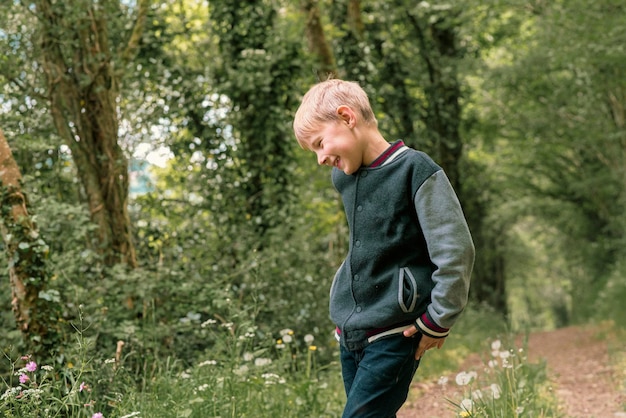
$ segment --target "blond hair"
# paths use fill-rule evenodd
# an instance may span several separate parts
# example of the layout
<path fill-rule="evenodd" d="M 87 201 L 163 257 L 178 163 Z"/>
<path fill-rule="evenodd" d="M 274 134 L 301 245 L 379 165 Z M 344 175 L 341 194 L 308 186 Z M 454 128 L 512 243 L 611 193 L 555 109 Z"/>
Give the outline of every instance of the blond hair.
<path fill-rule="evenodd" d="M 294 118 L 293 127 L 296 138 L 301 146 L 310 135 L 317 131 L 322 123 L 342 120 L 336 110 L 343 105 L 347 106 L 361 116 L 363 122 L 376 126 L 377 122 L 366 93 L 358 83 L 336 79 L 329 79 L 312 86 L 304 96 Z"/>

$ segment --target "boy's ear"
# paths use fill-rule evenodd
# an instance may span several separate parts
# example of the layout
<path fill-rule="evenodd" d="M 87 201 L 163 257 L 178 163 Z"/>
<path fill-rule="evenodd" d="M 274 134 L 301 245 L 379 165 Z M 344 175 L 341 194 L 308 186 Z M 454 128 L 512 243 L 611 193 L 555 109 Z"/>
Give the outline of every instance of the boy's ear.
<path fill-rule="evenodd" d="M 337 109 L 337 113 L 343 121 L 347 123 L 350 128 L 354 127 L 356 123 L 357 118 L 355 113 L 349 106 L 345 105 L 340 105 Z"/>

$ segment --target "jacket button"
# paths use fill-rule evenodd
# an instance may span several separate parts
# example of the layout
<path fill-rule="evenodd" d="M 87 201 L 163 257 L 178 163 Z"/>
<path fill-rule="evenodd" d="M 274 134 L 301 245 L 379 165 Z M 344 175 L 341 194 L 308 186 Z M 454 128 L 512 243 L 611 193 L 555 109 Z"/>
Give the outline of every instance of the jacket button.
<path fill-rule="evenodd" d="M 355 245 L 356 247 L 360 247 L 361 246 L 361 242 L 362 241 L 359 240 L 355 241 Z"/>
<path fill-rule="evenodd" d="M 358 281 L 360 280 L 360 276 L 357 274 L 355 274 L 354 277 L 354 281 Z"/>
<path fill-rule="evenodd" d="M 356 308 L 356 312 L 359 313 L 363 310 L 362 309 L 361 306 L 357 306 Z"/>

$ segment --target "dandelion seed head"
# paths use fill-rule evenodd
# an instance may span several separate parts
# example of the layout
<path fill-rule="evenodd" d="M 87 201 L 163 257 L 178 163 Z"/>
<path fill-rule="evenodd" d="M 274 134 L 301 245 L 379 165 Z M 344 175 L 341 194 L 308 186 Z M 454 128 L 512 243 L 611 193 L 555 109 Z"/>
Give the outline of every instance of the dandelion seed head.
<path fill-rule="evenodd" d="M 438 384 L 442 386 L 443 386 L 447 384 L 449 380 L 448 377 L 444 376 L 441 376 L 438 380 Z"/>
<path fill-rule="evenodd" d="M 309 345 L 314 341 L 314 336 L 311 334 L 306 334 L 303 339 L 304 339 L 304 342 Z"/>
<path fill-rule="evenodd" d="M 501 390 L 499 385 L 494 383 L 490 385 L 491 392 L 494 399 L 499 399 L 501 395 Z"/>
<path fill-rule="evenodd" d="M 494 351 L 499 351 L 502 345 L 500 340 L 496 340 L 491 343 L 491 349 Z"/>
<path fill-rule="evenodd" d="M 468 398 L 466 398 L 461 401 L 460 405 L 465 411 L 470 412 L 473 410 L 473 406 L 474 404 L 472 400 Z"/>
<path fill-rule="evenodd" d="M 283 336 L 283 340 L 285 344 L 288 344 L 292 342 L 293 340 L 292 336 L 288 334 L 287 334 Z"/>
<path fill-rule="evenodd" d="M 470 383 L 474 375 L 471 373 L 463 372 L 459 372 L 461 373 L 458 373 L 455 379 L 455 382 L 460 386 L 464 386 Z"/>

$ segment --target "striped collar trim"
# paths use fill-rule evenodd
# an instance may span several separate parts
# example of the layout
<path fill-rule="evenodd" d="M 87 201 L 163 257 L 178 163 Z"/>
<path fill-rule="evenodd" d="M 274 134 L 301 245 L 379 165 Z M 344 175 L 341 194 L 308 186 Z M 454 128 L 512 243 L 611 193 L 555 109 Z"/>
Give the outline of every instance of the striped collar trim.
<path fill-rule="evenodd" d="M 392 144 L 377 158 L 366 168 L 374 168 L 383 166 L 391 162 L 409 148 L 405 145 L 402 140 L 398 140 Z"/>

